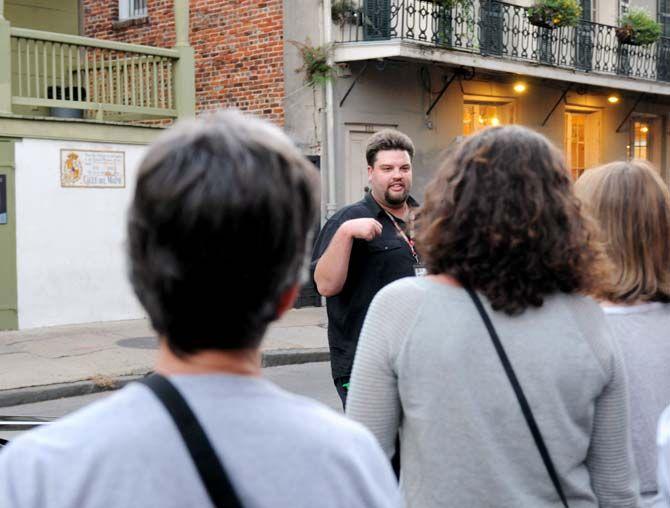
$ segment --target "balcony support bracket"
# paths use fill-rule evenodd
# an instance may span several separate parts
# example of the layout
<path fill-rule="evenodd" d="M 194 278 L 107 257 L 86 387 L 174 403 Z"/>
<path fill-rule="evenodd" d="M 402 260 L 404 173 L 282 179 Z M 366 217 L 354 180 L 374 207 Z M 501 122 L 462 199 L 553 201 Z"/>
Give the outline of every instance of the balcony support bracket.
<path fill-rule="evenodd" d="M 572 84 L 570 84 L 563 92 L 561 96 L 558 100 L 554 105 L 541 124 L 544 127 L 558 106 L 562 101 L 566 101 L 566 98 L 568 93 L 571 89 L 572 88 Z"/>
<path fill-rule="evenodd" d="M 620 131 L 624 125 L 628 120 L 635 110 L 645 95 L 645 93 L 644 92 L 639 95 L 634 104 L 615 131 L 616 133 L 620 133 Z"/>
<path fill-rule="evenodd" d="M 456 72 L 446 81 L 436 98 L 430 106 L 426 112 L 426 116 L 428 116 L 437 104 L 441 99 L 448 88 L 454 80 L 460 73 Z"/>
<path fill-rule="evenodd" d="M 367 68 L 369 62 L 366 61 L 362 68 L 361 68 L 357 74 L 349 87 L 342 98 L 339 104 L 340 109 L 341 108 L 354 87 L 362 75 L 363 75 Z"/>

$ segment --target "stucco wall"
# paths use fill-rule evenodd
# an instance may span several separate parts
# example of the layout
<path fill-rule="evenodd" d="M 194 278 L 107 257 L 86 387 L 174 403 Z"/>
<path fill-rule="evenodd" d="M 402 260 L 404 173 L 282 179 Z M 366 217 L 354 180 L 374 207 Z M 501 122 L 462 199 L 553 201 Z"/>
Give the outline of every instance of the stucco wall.
<path fill-rule="evenodd" d="M 457 78 L 451 85 L 431 114 L 426 118 L 425 113 L 441 88 L 444 75 L 450 76 L 453 71 L 428 64 L 424 66 L 432 76 L 431 93 L 427 92 L 419 77 L 421 65 L 405 62 L 387 62 L 383 64 L 371 63 L 341 108 L 336 106 L 336 140 L 337 204 L 340 208 L 344 203 L 346 190 L 345 173 L 346 162 L 345 147 L 348 126 L 352 124 L 395 125 L 413 139 L 417 149 L 414 164 L 414 195 L 420 198 L 441 160 L 442 153 L 462 130 L 464 97 L 500 98 L 509 97 L 515 104 L 515 123 L 527 126 L 547 136 L 560 150 L 564 150 L 565 112 L 568 107 L 589 107 L 601 114 L 600 148 L 598 158 L 600 163 L 624 159 L 629 141 L 628 122 L 617 134 L 616 129 L 631 109 L 636 99 L 635 95 L 623 96 L 619 104 L 612 106 L 607 102 L 605 91 L 571 91 L 567 97 L 568 105 L 561 101 L 544 126 L 540 125 L 561 96 L 565 83 L 542 81 L 528 81 L 528 92 L 518 95 L 513 92 L 513 78 L 503 81 L 478 74 L 473 80 L 462 82 L 462 89 Z M 659 114 L 658 122 L 665 123 L 665 132 L 661 129 L 660 135 L 665 138 L 665 155 L 658 162 L 664 178 L 668 181 L 668 117 L 670 106 L 655 102 L 651 99 L 640 103 L 635 109 L 635 114 Z M 352 77 L 336 81 L 335 99 L 337 103 L 350 84 Z M 362 64 L 358 63 L 351 66 L 354 76 Z"/>
<path fill-rule="evenodd" d="M 283 53 L 285 88 L 285 95 L 283 99 L 286 132 L 295 142 L 305 155 L 320 155 L 324 138 L 322 128 L 324 121 L 323 106 L 323 87 L 306 86 L 304 73 L 297 71 L 304 65 L 298 49 L 293 42 L 304 43 L 308 42 L 314 46 L 320 45 L 322 38 L 322 11 L 313 0 L 284 0 L 284 48 Z"/>
<path fill-rule="evenodd" d="M 124 248 L 126 213 L 134 186 L 137 166 L 145 148 L 141 146 L 25 139 L 16 143 L 16 172 L 18 312 L 20 329 L 63 324 L 140 318 L 144 315 L 127 281 Z M 89 150 L 109 150 L 125 152 L 126 188 L 61 188 L 59 168 L 61 148 Z"/>
<path fill-rule="evenodd" d="M 78 0 L 6 0 L 4 17 L 9 20 L 12 26 L 75 35 L 79 35 L 79 7 Z"/>

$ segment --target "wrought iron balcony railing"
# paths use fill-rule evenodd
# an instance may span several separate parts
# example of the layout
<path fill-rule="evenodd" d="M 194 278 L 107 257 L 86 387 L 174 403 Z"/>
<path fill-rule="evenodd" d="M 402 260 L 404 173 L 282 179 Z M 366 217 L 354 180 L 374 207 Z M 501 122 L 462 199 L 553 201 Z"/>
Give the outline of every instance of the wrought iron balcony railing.
<path fill-rule="evenodd" d="M 341 28 L 334 31 L 337 42 L 400 40 L 412 41 L 449 49 L 518 60 L 583 71 L 620 75 L 649 80 L 670 82 L 670 38 L 662 38 L 654 44 L 639 46 L 620 43 L 615 35 L 616 27 L 582 20 L 576 26 L 553 28 L 533 25 L 528 16 L 528 8 L 495 0 L 470 0 L 455 2 L 453 8 L 445 8 L 439 2 L 428 0 L 355 0 L 353 8 L 341 14 L 336 22 Z"/>

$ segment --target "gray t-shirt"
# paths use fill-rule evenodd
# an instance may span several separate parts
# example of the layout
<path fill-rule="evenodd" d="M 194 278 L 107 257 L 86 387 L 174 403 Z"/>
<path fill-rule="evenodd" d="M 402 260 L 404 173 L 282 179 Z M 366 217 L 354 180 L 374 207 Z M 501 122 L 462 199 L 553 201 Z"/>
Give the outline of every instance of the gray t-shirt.
<path fill-rule="evenodd" d="M 603 306 L 606 318 L 614 337 L 620 345 L 629 382 L 632 443 L 640 480 L 641 493 L 646 497 L 656 494 L 656 450 L 655 437 L 658 419 L 663 411 L 670 403 L 670 305 L 657 302 L 628 306 Z"/>
<path fill-rule="evenodd" d="M 314 401 L 285 392 L 266 380 L 233 375 L 199 375 L 170 377 L 188 401 L 218 453 L 245 508 L 317 507 L 396 507 L 401 503 L 396 482 L 387 460 L 372 435 L 362 427 Z M 208 507 L 211 503 L 178 431 L 162 405 L 146 387 L 135 384 L 54 424 L 25 434 L 0 453 L 0 508 L 55 508 Z"/>
<path fill-rule="evenodd" d="M 347 415 L 369 427 L 389 456 L 393 453 L 395 438 L 400 427 L 401 485 L 408 507 L 555 508 L 562 506 L 536 448 L 513 391 L 481 319 L 466 291 L 425 278 L 406 278 L 386 286 L 373 300 L 361 333 L 347 403 Z M 512 317 L 492 310 L 484 297 L 483 302 L 506 350 L 541 431 L 571 508 L 634 508 L 640 504 L 630 441 L 625 377 L 621 355 L 608 332 L 602 311 L 593 300 L 573 295 L 558 294 L 547 298 L 542 306 Z"/>

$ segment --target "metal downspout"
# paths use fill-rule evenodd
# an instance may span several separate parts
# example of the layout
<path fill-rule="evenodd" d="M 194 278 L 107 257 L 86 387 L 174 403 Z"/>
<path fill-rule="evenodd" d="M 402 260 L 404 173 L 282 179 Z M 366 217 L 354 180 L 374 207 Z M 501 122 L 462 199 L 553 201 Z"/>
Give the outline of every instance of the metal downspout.
<path fill-rule="evenodd" d="M 325 145 L 327 160 L 326 166 L 328 187 L 328 200 L 326 206 L 326 219 L 330 218 L 336 211 L 336 190 L 335 186 L 336 182 L 335 168 L 334 117 L 334 92 L 332 80 L 328 80 L 325 85 L 325 94 L 324 103 L 326 119 L 326 141 Z M 331 0 L 323 0 L 323 44 L 327 47 L 332 46 Z M 328 65 L 333 65 L 333 56 L 332 51 L 328 51 Z"/>

